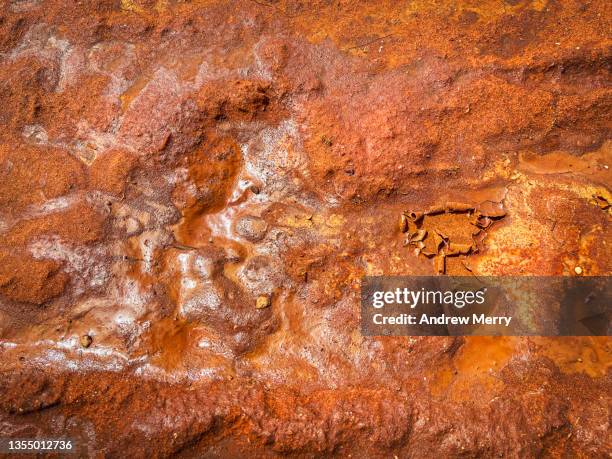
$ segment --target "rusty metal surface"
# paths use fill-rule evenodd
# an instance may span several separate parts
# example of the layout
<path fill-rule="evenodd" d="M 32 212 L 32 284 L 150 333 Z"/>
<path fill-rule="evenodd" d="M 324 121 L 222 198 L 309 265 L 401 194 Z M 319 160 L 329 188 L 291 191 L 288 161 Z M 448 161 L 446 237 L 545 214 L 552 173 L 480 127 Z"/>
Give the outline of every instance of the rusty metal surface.
<path fill-rule="evenodd" d="M 610 8 L 606 1 L 363 2 L 98 0 L 73 2 L 23 0 L 0 3 L 0 435 L 71 434 L 86 448 L 84 454 L 149 456 L 332 455 L 361 457 L 482 456 L 605 456 L 609 424 L 610 338 L 526 338 L 362 337 L 359 332 L 359 281 L 363 275 L 610 275 L 611 267 Z M 441 257 L 436 236 L 451 242 Z"/>

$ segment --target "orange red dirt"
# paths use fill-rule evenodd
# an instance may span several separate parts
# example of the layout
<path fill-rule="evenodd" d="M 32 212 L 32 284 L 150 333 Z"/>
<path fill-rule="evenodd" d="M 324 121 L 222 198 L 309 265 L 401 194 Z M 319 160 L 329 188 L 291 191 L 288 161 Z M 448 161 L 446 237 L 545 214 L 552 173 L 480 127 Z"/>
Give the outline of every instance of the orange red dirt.
<path fill-rule="evenodd" d="M 362 337 L 359 331 L 359 282 L 363 275 L 433 275 L 434 260 L 415 252 L 397 225 L 399 214 L 459 202 L 474 207 L 495 204 L 506 213 L 483 232 L 477 250 L 447 258 L 443 274 L 512 275 L 609 275 L 612 270 L 610 217 L 612 149 L 610 130 L 611 11 L 606 1 L 269 1 L 94 0 L 83 2 L 0 0 L 0 437 L 70 436 L 84 457 L 235 457 L 239 456 L 446 457 L 605 457 L 609 452 L 611 340 L 607 338 Z M 455 242 L 470 243 L 473 226 L 461 213 L 426 216 L 425 227 L 451 235 Z"/>

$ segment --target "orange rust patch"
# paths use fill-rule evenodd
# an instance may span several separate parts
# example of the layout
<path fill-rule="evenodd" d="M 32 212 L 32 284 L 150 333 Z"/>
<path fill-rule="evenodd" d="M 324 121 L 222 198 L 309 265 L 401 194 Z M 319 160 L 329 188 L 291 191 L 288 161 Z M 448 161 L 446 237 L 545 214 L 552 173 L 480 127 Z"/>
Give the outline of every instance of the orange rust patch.
<path fill-rule="evenodd" d="M 112 150 L 101 155 L 98 155 L 90 168 L 90 186 L 91 188 L 107 192 L 116 195 L 121 195 L 124 191 L 126 186 L 126 182 L 131 172 L 137 163 L 137 159 L 134 154 L 121 150 Z"/>
<path fill-rule="evenodd" d="M 0 250 L 0 294 L 9 300 L 40 305 L 62 294 L 68 281 L 68 276 L 60 270 L 60 265 L 54 261 L 46 260 L 35 260 L 25 254 L 11 255 L 7 250 Z"/>

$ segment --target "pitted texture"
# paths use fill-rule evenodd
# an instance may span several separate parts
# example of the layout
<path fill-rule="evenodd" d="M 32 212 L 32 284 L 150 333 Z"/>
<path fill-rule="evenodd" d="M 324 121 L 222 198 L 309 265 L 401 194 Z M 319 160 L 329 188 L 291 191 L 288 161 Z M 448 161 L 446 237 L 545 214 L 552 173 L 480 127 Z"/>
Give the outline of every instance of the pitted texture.
<path fill-rule="evenodd" d="M 539 338 L 363 337 L 359 332 L 359 282 L 363 275 L 609 275 L 612 269 L 610 218 L 612 149 L 610 122 L 611 13 L 606 1 L 363 2 L 112 0 L 65 2 L 50 0 L 0 0 L 0 323 L 0 436 L 69 436 L 76 440 L 83 455 L 150 457 L 325 456 L 380 457 L 606 456 L 610 413 L 610 338 Z M 441 208 L 423 218 L 423 229 L 456 245 L 441 267 L 431 242 L 398 217 Z M 465 210 L 478 209 L 477 236 Z"/>

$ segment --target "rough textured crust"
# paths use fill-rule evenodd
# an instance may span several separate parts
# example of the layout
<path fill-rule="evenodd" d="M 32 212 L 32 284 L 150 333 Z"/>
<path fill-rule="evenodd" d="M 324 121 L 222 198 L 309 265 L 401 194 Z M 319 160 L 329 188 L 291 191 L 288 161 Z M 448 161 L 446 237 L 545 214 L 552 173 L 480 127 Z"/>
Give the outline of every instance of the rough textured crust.
<path fill-rule="evenodd" d="M 610 411 L 610 338 L 368 338 L 359 334 L 359 279 L 366 274 L 609 275 L 611 255 L 610 25 L 610 7 L 605 1 L 366 2 L 99 0 L 84 2 L 0 0 L 0 437 L 69 436 L 77 441 L 82 455 L 94 457 L 274 457 L 278 455 L 364 457 L 607 457 Z M 446 240 L 455 251 L 441 256 L 438 249 Z"/>

